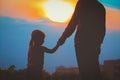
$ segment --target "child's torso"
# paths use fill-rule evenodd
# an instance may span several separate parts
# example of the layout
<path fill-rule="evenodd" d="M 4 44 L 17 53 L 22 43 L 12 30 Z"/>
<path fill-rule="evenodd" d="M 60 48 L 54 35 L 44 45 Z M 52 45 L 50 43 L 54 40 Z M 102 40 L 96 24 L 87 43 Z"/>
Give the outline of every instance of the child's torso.
<path fill-rule="evenodd" d="M 28 65 L 33 66 L 43 66 L 44 62 L 44 48 L 41 46 L 37 47 L 35 47 L 31 48 L 31 49 L 28 55 Z"/>

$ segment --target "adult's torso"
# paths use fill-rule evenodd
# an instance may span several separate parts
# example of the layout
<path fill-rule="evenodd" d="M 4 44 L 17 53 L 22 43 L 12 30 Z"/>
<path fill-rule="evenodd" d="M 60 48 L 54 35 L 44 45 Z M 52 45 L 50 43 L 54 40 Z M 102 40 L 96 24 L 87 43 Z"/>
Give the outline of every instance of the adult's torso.
<path fill-rule="evenodd" d="M 75 44 L 82 43 L 87 43 L 85 42 L 90 43 L 100 43 L 104 37 L 105 31 L 105 11 L 104 7 L 98 2 L 96 1 L 91 3 L 89 2 L 79 2 L 79 10 L 78 8 L 79 12 L 79 20 L 76 33 L 75 38 Z"/>

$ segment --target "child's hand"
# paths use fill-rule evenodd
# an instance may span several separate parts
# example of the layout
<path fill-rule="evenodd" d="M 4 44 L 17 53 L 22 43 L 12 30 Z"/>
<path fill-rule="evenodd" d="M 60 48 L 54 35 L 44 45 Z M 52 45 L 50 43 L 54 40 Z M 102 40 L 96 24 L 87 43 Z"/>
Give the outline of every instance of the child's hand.
<path fill-rule="evenodd" d="M 56 45 L 53 49 L 49 49 L 46 47 L 44 47 L 45 52 L 49 53 L 53 53 L 58 49 L 59 45 Z"/>

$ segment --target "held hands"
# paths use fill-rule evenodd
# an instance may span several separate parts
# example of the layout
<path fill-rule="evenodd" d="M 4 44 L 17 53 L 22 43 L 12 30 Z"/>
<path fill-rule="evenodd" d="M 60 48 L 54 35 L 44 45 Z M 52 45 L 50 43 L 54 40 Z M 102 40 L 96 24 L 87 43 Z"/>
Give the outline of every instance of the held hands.
<path fill-rule="evenodd" d="M 59 47 L 59 45 L 56 45 L 53 49 L 54 53 Z"/>
<path fill-rule="evenodd" d="M 65 39 L 60 38 L 57 43 L 55 47 L 51 50 L 51 53 L 54 53 L 59 47 L 60 46 L 64 44 L 65 40 Z"/>
<path fill-rule="evenodd" d="M 66 39 L 62 37 L 58 40 L 58 41 L 55 47 L 51 49 L 49 49 L 45 47 L 43 48 L 45 48 L 45 52 L 50 53 L 54 53 L 59 47 L 59 46 L 63 45 Z"/>

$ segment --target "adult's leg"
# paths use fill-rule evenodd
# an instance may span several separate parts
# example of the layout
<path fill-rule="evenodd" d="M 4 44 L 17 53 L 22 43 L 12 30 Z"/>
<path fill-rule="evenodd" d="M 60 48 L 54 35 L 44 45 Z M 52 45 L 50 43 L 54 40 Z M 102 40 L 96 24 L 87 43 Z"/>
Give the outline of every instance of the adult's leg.
<path fill-rule="evenodd" d="M 99 60 L 100 46 L 96 46 L 90 45 L 86 46 L 84 43 L 84 45 L 80 44 L 81 45 L 76 45 L 75 48 L 76 52 L 76 56 L 79 69 L 80 75 L 80 80 L 100 80 L 101 76 L 100 78 L 100 72 L 99 63 L 98 59 Z"/>

